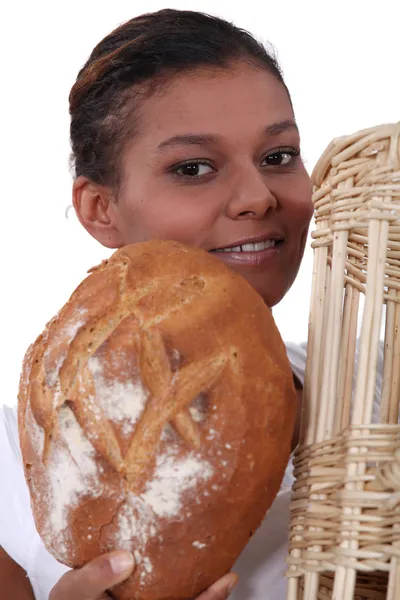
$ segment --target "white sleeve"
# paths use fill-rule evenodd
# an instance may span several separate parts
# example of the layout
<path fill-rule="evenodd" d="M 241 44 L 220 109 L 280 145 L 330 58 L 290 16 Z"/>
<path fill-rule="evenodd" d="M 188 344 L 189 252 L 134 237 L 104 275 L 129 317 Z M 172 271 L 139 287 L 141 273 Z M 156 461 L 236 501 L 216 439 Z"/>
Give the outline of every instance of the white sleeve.
<path fill-rule="evenodd" d="M 28 489 L 25 482 L 20 451 L 18 441 L 18 435 L 16 409 L 0 405 L 0 471 L 2 484 L 0 490 L 0 544 L 13 560 L 19 564 L 27 571 L 27 557 L 29 547 L 35 535 L 35 529 L 33 518 L 29 519 L 30 501 Z"/>
<path fill-rule="evenodd" d="M 288 358 L 292 368 L 292 370 L 301 383 L 304 384 L 304 380 L 307 354 L 306 353 L 307 346 L 306 343 L 299 344 L 290 343 L 286 343 L 286 349 Z"/>
<path fill-rule="evenodd" d="M 32 585 L 36 600 L 47 600 L 52 587 L 68 569 L 56 561 L 46 550 L 37 532 L 32 513 L 28 487 L 25 480 L 19 442 L 16 408 L 0 405 L 0 545 L 12 559 L 26 571 Z"/>

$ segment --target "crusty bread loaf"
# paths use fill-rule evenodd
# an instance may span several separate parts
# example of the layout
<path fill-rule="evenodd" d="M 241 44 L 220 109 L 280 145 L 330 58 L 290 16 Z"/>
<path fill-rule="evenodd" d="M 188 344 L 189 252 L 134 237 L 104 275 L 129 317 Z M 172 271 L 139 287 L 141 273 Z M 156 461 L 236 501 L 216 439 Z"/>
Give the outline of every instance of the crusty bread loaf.
<path fill-rule="evenodd" d="M 74 568 L 107 551 L 126 548 L 134 552 L 137 565 L 133 577 L 113 591 L 114 598 L 152 600 L 192 598 L 229 570 L 277 495 L 288 459 L 297 406 L 291 371 L 284 346 L 270 312 L 256 292 L 245 281 L 208 253 L 172 242 L 150 242 L 124 247 L 92 271 L 25 355 L 19 395 L 19 425 L 21 449 L 37 528 L 48 550 L 60 561 Z"/>

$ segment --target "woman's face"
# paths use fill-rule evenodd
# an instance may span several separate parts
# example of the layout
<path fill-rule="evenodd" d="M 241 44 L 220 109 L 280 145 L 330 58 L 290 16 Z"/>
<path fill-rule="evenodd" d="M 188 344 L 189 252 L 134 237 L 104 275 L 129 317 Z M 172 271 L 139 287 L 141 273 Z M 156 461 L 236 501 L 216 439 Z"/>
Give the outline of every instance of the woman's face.
<path fill-rule="evenodd" d="M 244 277 L 260 294 L 270 308 L 279 302 L 293 283 L 301 262 L 312 212 L 310 180 L 299 155 L 300 141 L 290 101 L 283 85 L 271 74 L 266 71 L 244 63 L 227 70 L 203 70 L 175 77 L 143 103 L 138 113 L 138 133 L 125 150 L 122 160 L 121 183 L 117 201 L 107 207 L 119 239 L 112 236 L 106 244 L 113 247 L 151 239 L 174 240 L 206 250 Z"/>

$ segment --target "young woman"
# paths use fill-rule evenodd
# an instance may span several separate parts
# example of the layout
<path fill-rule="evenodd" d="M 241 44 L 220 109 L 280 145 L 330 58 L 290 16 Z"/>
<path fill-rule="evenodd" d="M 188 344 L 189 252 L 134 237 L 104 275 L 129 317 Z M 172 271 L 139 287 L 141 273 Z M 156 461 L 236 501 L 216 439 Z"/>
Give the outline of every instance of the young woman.
<path fill-rule="evenodd" d="M 248 280 L 271 308 L 285 296 L 297 274 L 303 254 L 312 212 L 310 180 L 301 159 L 299 134 L 290 97 L 275 59 L 247 33 L 222 20 L 194 12 L 167 10 L 133 19 L 106 37 L 93 51 L 70 93 L 71 139 L 74 168 L 73 202 L 78 218 L 87 232 L 109 249 L 149 239 L 172 239 L 205 249 Z M 0 491 L 0 599 L 96 600 L 107 597 L 106 590 L 130 575 L 133 565 L 131 554 L 123 552 L 101 557 L 80 570 L 70 571 L 48 554 L 35 530 L 19 453 L 15 412 L 4 407 L 0 412 L 0 449 L 3 486 Z M 285 594 L 285 564 L 290 476 L 289 467 L 282 489 L 263 524 L 244 551 L 233 570 L 241 577 L 232 595 L 242 599 L 284 600 Z M 230 573 L 203 594 L 203 600 L 224 599 L 237 581 Z M 303 348 L 291 347 L 287 349 L 295 373 L 301 383 L 305 357 Z"/>

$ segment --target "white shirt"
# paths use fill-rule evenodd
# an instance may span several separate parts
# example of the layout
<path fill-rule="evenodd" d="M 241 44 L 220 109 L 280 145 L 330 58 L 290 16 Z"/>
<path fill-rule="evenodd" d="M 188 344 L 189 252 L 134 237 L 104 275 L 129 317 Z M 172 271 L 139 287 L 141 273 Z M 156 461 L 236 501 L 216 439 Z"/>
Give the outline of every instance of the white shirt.
<path fill-rule="evenodd" d="M 59 579 L 68 569 L 47 552 L 36 530 L 30 505 L 29 491 L 25 481 L 19 444 L 16 409 L 0 405 L 0 544 L 13 560 L 24 568 L 33 588 L 36 600 L 48 600 L 49 593 Z M 290 491 L 293 480 L 291 462 L 288 467 L 279 493 L 260 527 L 253 536 L 238 559 L 232 570 L 239 575 L 239 582 L 231 596 L 232 600 L 282 600 L 286 598 L 285 562 L 288 535 Z M 292 368 L 299 380 L 303 382 L 306 356 L 305 347 L 289 344 L 287 349 Z"/>

